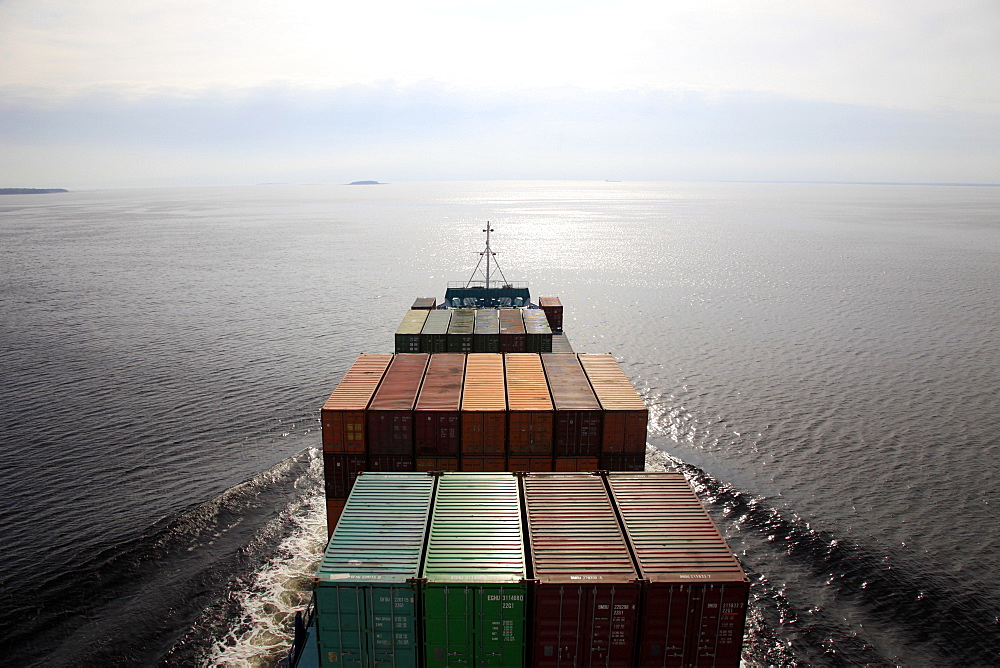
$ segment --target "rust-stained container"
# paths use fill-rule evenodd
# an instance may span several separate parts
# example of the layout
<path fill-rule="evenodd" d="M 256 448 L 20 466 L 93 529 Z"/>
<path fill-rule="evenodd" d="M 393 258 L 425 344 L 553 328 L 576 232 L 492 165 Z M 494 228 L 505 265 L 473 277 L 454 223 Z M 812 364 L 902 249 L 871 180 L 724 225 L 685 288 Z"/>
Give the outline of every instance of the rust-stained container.
<path fill-rule="evenodd" d="M 416 471 L 420 472 L 435 471 L 460 471 L 459 457 L 455 456 L 446 457 L 428 456 L 417 456 L 415 461 Z"/>
<path fill-rule="evenodd" d="M 343 511 L 348 498 L 326 498 L 326 505 L 327 524 L 328 532 L 328 537 L 332 535 L 336 527 L 338 521 Z"/>
<path fill-rule="evenodd" d="M 643 597 L 637 666 L 739 666 L 750 581 L 682 474 L 675 472 L 646 472 L 642 473 L 609 473 L 607 477 L 613 500 L 618 509 L 638 564 L 641 577 L 648 581 Z"/>
<path fill-rule="evenodd" d="M 537 354 L 525 353 L 510 353 L 505 356 L 505 366 L 508 406 L 508 451 L 511 456 L 520 455 L 545 456 L 550 459 L 553 451 L 553 430 L 554 412 L 547 382 L 540 358 Z"/>
<path fill-rule="evenodd" d="M 556 456 L 554 459 L 554 470 L 561 472 L 584 472 L 597 471 L 599 468 L 599 460 L 598 456 Z"/>
<path fill-rule="evenodd" d="M 503 355 L 494 353 L 475 353 L 467 355 L 465 380 L 462 399 L 461 450 L 462 456 L 504 456 L 506 437 L 506 404 Z"/>
<path fill-rule="evenodd" d="M 475 322 L 474 340 L 473 344 L 474 352 L 500 352 L 500 334 L 499 311 L 495 309 L 481 309 L 476 311 Z"/>
<path fill-rule="evenodd" d="M 324 465 L 325 497 L 330 498 L 344 498 L 348 497 L 358 473 L 366 469 L 367 464 L 365 454 L 333 454 L 323 453 Z"/>
<path fill-rule="evenodd" d="M 508 470 L 505 456 L 474 456 L 462 455 L 461 460 L 460 467 L 462 471 L 469 472 L 503 472 Z"/>
<path fill-rule="evenodd" d="M 646 436 L 648 417 L 648 409 L 612 354 L 579 354 L 579 360 L 603 409 L 602 453 L 644 454 L 646 446 Z"/>
<path fill-rule="evenodd" d="M 563 307 L 559 297 L 540 297 L 538 301 L 540 307 L 545 314 L 550 326 L 553 331 L 561 332 L 563 327 Z"/>
<path fill-rule="evenodd" d="M 601 451 L 602 410 L 576 355 L 559 353 L 542 353 L 541 359 L 550 390 L 555 410 L 554 435 L 554 452 L 556 456 L 597 456 Z"/>
<path fill-rule="evenodd" d="M 551 455 L 547 456 L 540 456 L 510 455 L 508 458 L 508 470 L 514 472 L 524 471 L 533 472 L 551 472 L 553 469 L 553 461 Z"/>
<path fill-rule="evenodd" d="M 436 300 L 433 296 L 428 298 L 416 298 L 411 308 L 414 310 L 433 310 L 437 308 Z"/>
<path fill-rule="evenodd" d="M 413 410 L 430 354 L 401 354 L 395 356 L 370 404 L 367 413 L 367 451 L 373 455 L 406 455 L 412 458 L 414 454 L 413 435 Z"/>
<path fill-rule="evenodd" d="M 526 334 L 521 309 L 500 309 L 499 314 L 500 332 L 499 337 L 500 351 L 506 353 L 526 352 Z"/>
<path fill-rule="evenodd" d="M 420 334 L 428 314 L 428 310 L 411 310 L 406 313 L 395 334 L 395 352 L 401 352 L 420 353 Z"/>
<path fill-rule="evenodd" d="M 411 472 L 415 471 L 415 458 L 411 455 L 368 455 L 368 471 L 391 472 Z"/>
<path fill-rule="evenodd" d="M 385 354 L 360 354 L 321 409 L 321 423 L 323 448 L 326 453 L 365 453 L 365 411 L 393 358 L 391 353 Z"/>
<path fill-rule="evenodd" d="M 552 332 L 544 312 L 536 309 L 529 309 L 522 312 L 526 335 L 526 351 L 539 353 L 548 352 L 553 352 L 552 339 Z"/>
<path fill-rule="evenodd" d="M 599 469 L 609 471 L 643 471 L 645 466 L 645 454 L 604 453 L 599 456 Z"/>
<path fill-rule="evenodd" d="M 475 311 L 471 309 L 455 309 L 452 314 L 447 336 L 448 352 L 461 353 L 468 353 L 473 352 L 473 345 L 475 321 Z"/>
<path fill-rule="evenodd" d="M 532 618 L 533 658 L 531 665 L 538 668 L 615 666 L 629 668 L 633 663 L 640 597 L 640 584 L 627 543 L 602 478 L 585 474 L 530 474 L 521 478 L 534 580 Z"/>
<path fill-rule="evenodd" d="M 429 311 L 420 335 L 420 353 L 431 353 L 448 352 L 448 331 L 452 315 L 452 311 L 448 309 L 438 309 Z"/>
<path fill-rule="evenodd" d="M 460 452 L 461 403 L 465 364 L 465 355 L 456 353 L 439 353 L 431 356 L 414 410 L 414 431 L 415 455 L 420 456 L 457 456 Z"/>

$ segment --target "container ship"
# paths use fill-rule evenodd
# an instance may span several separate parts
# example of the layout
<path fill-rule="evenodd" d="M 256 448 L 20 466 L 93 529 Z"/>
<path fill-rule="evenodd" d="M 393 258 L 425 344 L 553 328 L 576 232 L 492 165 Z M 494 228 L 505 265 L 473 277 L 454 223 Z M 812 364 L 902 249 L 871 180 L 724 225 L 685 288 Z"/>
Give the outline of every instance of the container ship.
<path fill-rule="evenodd" d="M 315 576 L 312 604 L 296 617 L 296 634 L 285 665 L 300 667 L 444 667 L 739 666 L 750 582 L 682 473 L 644 471 L 648 410 L 612 354 L 575 352 L 563 332 L 563 307 L 558 297 L 542 297 L 533 303 L 527 284 L 508 283 L 496 263 L 487 224 L 486 245 L 471 280 L 448 286 L 444 300 L 417 297 L 395 332 L 394 353 L 360 353 L 320 410 L 329 541 Z"/>

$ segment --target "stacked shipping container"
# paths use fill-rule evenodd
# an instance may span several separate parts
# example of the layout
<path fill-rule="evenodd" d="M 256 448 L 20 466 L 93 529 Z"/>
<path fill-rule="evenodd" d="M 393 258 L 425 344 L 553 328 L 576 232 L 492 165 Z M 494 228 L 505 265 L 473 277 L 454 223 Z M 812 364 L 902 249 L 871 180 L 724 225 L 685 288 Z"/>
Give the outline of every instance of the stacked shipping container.
<path fill-rule="evenodd" d="M 424 325 L 420 333 L 420 353 L 439 353 L 448 351 L 448 332 L 452 314 L 452 310 L 434 310 L 428 312 Z"/>
<path fill-rule="evenodd" d="M 424 666 L 612 666 L 618 668 L 664 666 L 739 666 L 749 581 L 680 472 L 660 473 L 526 473 L 518 477 L 508 473 L 368 474 L 360 476 L 317 573 L 320 657 L 323 666 L 379 665 L 416 666 L 420 655 Z"/>
<path fill-rule="evenodd" d="M 505 353 L 526 351 L 526 333 L 521 309 L 501 309 L 499 313 L 500 329 L 500 351 Z"/>
<path fill-rule="evenodd" d="M 545 314 L 550 326 L 553 331 L 561 332 L 563 328 L 563 307 L 559 297 L 540 297 L 538 301 L 540 307 Z"/>
<path fill-rule="evenodd" d="M 500 353 L 401 353 L 360 356 L 322 409 L 325 476 L 331 529 L 359 471 L 540 471 L 643 470 L 646 414 L 644 405 L 611 355 Z"/>

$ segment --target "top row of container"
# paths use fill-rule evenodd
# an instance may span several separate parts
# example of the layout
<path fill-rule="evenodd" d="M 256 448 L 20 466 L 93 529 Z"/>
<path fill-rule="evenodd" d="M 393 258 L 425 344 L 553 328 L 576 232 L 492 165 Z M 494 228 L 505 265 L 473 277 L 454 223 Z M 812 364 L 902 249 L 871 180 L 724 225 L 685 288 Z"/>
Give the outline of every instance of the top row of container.
<path fill-rule="evenodd" d="M 482 352 L 552 352 L 552 329 L 544 312 L 536 309 L 412 309 L 406 313 L 395 334 L 395 352 L 428 353 L 455 352 L 461 353 Z"/>

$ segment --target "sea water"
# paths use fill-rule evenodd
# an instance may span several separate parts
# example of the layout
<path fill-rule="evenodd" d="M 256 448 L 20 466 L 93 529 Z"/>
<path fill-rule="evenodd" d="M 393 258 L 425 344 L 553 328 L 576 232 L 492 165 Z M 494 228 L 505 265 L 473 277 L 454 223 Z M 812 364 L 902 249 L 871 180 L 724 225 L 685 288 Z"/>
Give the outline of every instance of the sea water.
<path fill-rule="evenodd" d="M 50 665 L 273 665 L 287 645 L 291 613 L 303 604 L 324 537 L 318 408 L 359 352 L 390 352 L 393 331 L 415 297 L 442 297 L 445 284 L 472 276 L 488 220 L 505 279 L 530 282 L 533 296 L 560 295 L 566 311 L 565 330 L 577 351 L 614 353 L 650 408 L 648 467 L 681 469 L 694 485 L 753 582 L 744 658 L 747 665 L 990 664 L 1000 663 L 1000 437 L 1000 187 L 727 183 L 470 182 L 90 191 L 0 198 L 0 642 L 5 662 Z"/>

